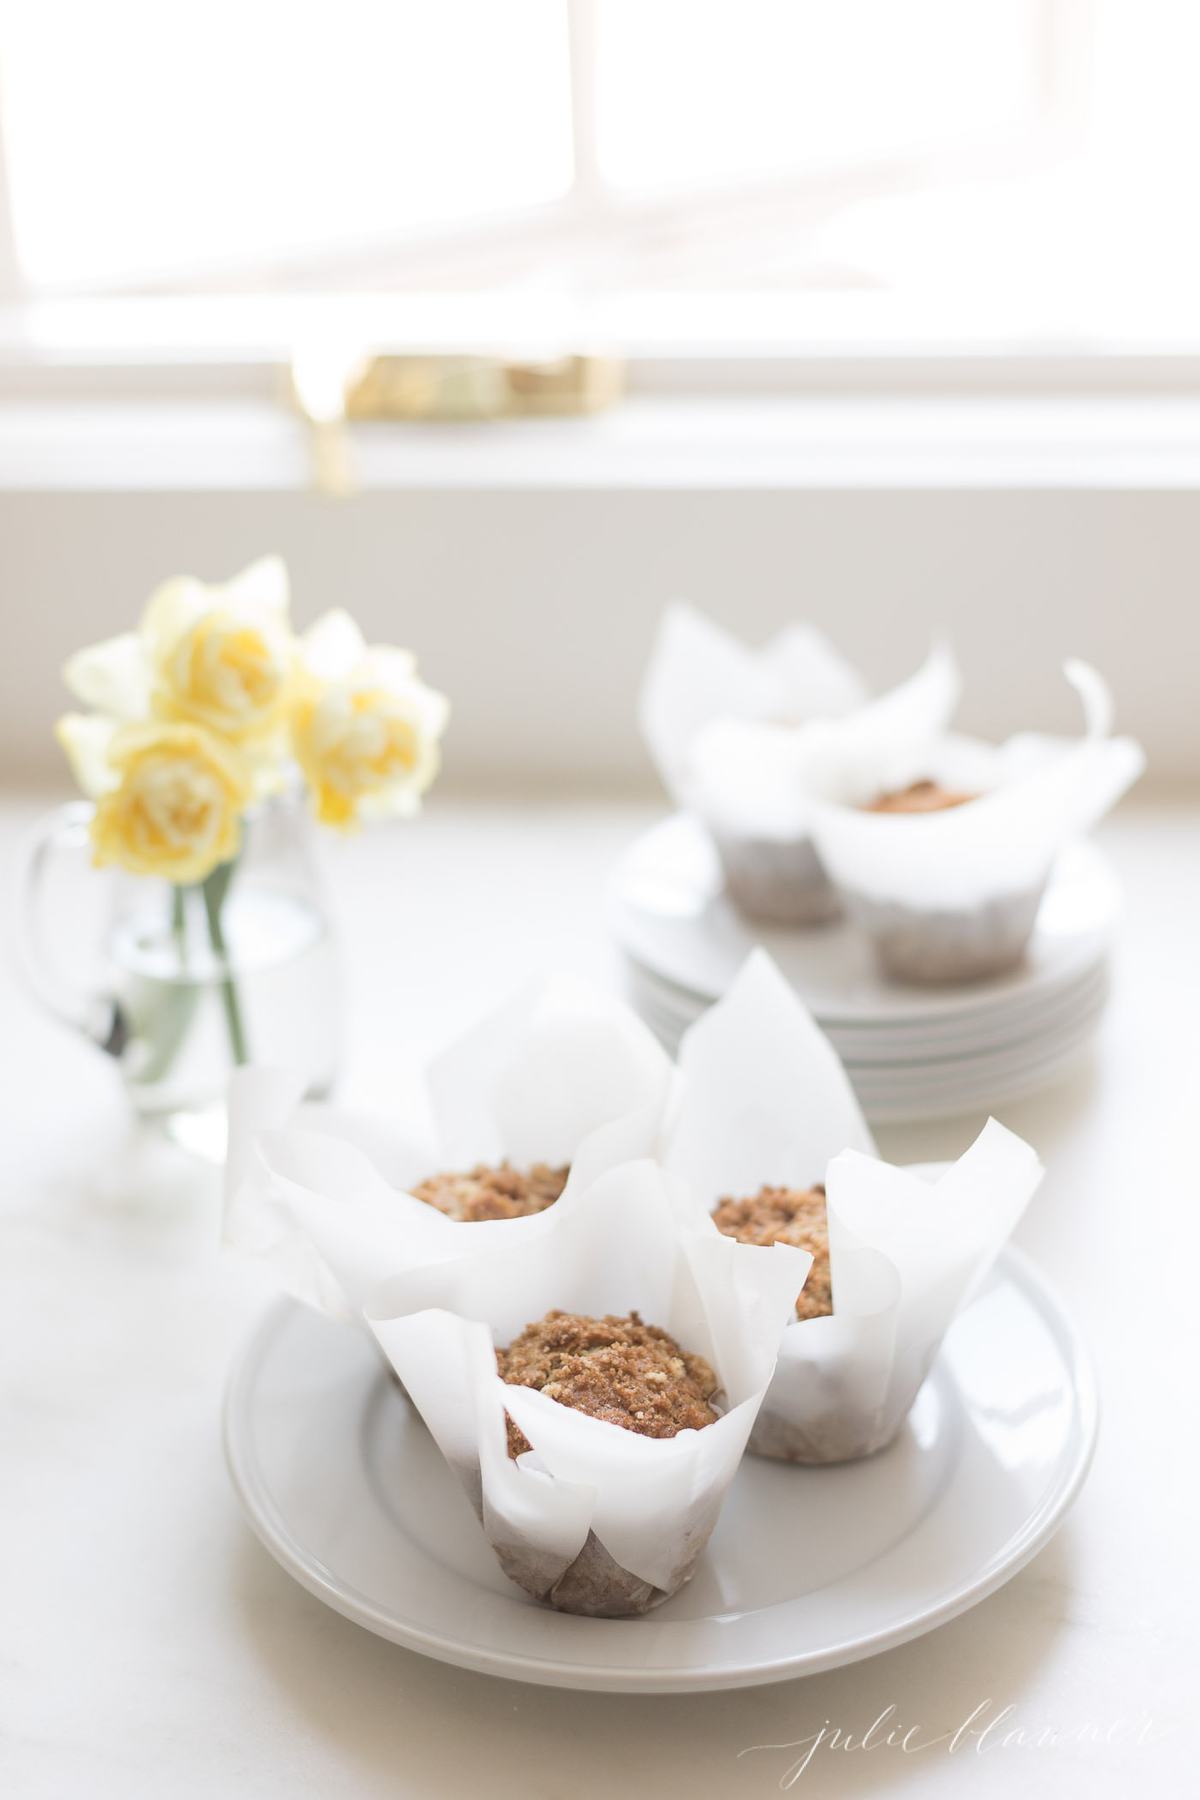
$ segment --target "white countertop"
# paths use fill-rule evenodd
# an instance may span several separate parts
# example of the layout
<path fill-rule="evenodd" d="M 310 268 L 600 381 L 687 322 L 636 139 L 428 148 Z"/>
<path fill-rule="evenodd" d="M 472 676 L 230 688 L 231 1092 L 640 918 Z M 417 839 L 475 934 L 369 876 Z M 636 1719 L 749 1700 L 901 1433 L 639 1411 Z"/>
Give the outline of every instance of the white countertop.
<path fill-rule="evenodd" d="M 956 1749 L 820 1748 L 790 1791 L 830 1797 L 866 1794 L 1175 1796 L 1195 1783 L 1190 1722 L 1200 1658 L 1194 1377 L 1200 1352 L 1200 1187 L 1191 1153 L 1200 1094 L 1200 807 L 1130 805 L 1102 834 L 1127 887 L 1128 920 L 1114 999 L 1092 1067 L 1052 1093 L 1003 1109 L 1004 1120 L 1039 1148 L 1050 1174 L 1016 1235 L 1060 1288 L 1097 1355 L 1105 1413 L 1097 1461 L 1075 1510 L 1052 1544 L 995 1597 L 918 1642 L 830 1675 L 721 1696 L 636 1698 L 556 1692 L 459 1672 L 377 1640 L 326 1609 L 279 1570 L 242 1521 L 222 1465 L 218 1418 L 226 1368 L 270 1294 L 261 1273 L 221 1256 L 215 1181 L 171 1151 L 131 1140 L 112 1066 L 38 1015 L 1 970 L 6 1160 L 0 1214 L 0 1794 L 19 1800 L 168 1800 L 388 1796 L 769 1796 L 798 1758 L 796 1745 L 828 1725 L 859 1738 L 883 1712 L 918 1745 L 975 1719 Z M 328 846 L 327 866 L 350 963 L 353 1050 L 346 1089 L 381 1102 L 409 1054 L 446 1040 L 528 973 L 556 965 L 615 980 L 602 932 L 599 885 L 616 849 L 648 815 L 623 806 L 466 807 L 445 801 L 417 826 Z M 982 1120 L 881 1131 L 884 1153 L 905 1161 L 960 1153 Z M 7 871 L 35 804 L 10 800 L 0 810 L 0 854 Z M 1012 1715 L 979 1746 L 978 1732 L 1007 1706 Z"/>

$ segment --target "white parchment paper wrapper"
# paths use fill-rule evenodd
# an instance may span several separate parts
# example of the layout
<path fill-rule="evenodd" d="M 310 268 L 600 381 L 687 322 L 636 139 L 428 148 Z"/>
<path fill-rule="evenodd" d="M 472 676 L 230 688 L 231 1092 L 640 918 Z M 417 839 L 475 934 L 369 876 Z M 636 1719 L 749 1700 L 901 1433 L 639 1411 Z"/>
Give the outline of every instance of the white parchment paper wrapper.
<path fill-rule="evenodd" d="M 366 1290 L 387 1275 L 524 1231 L 534 1218 L 467 1223 L 451 1220 L 407 1191 L 430 1174 L 508 1160 L 516 1166 L 571 1163 L 571 1177 L 556 1207 L 566 1207 L 598 1172 L 653 1150 L 674 1075 L 669 1061 L 641 1021 L 616 998 L 566 977 L 530 986 L 435 1060 L 426 1073 L 433 1127 L 427 1138 L 412 1136 L 389 1121 L 301 1100 L 303 1081 L 287 1072 L 254 1068 L 237 1073 L 230 1090 L 230 1141 L 226 1172 L 226 1244 L 269 1262 L 286 1290 L 330 1315 L 359 1320 Z"/>
<path fill-rule="evenodd" d="M 1111 737 L 1112 702 L 1100 675 L 1084 663 L 1070 662 L 1065 672 L 1084 704 L 1085 733 L 1078 741 L 1023 734 L 998 747 L 950 736 L 933 745 L 911 745 L 863 765 L 855 789 L 836 804 L 818 798 L 812 809 L 812 831 L 822 862 L 854 920 L 871 936 L 884 970 L 901 980 L 926 981 L 969 979 L 999 972 L 1017 962 L 1027 946 L 1054 857 L 1064 844 L 1088 832 L 1134 782 L 1144 767 L 1144 753 L 1132 739 Z M 981 796 L 966 805 L 927 815 L 883 815 L 859 810 L 880 794 L 925 778 Z"/>
<path fill-rule="evenodd" d="M 837 717 L 864 704 L 869 696 L 858 674 L 817 629 L 801 624 L 788 626 L 760 649 L 752 649 L 688 605 L 670 605 L 659 628 L 641 690 L 639 714 L 643 733 L 665 787 L 679 805 L 689 804 L 691 750 L 702 729 L 720 720 L 774 721 L 800 724 L 815 718 Z"/>
<path fill-rule="evenodd" d="M 766 649 L 747 673 L 748 652 L 730 640 L 718 650 L 710 640 L 711 629 L 692 615 L 668 616 L 643 697 L 643 728 L 671 793 L 704 821 L 717 846 L 732 899 L 752 916 L 787 924 L 815 924 L 835 915 L 839 907 L 810 832 L 810 809 L 814 796 L 841 800 L 856 795 L 878 766 L 936 738 L 945 728 L 958 698 L 959 678 L 949 651 L 937 647 L 913 678 L 870 702 L 858 682 L 819 636 L 797 627 Z M 838 681 L 829 669 L 845 671 Z"/>
<path fill-rule="evenodd" d="M 380 1343 L 479 1513 L 483 1529 L 507 1574 L 532 1594 L 564 1610 L 609 1617 L 641 1613 L 669 1596 L 690 1576 L 712 1530 L 774 1368 L 778 1345 L 811 1259 L 795 1248 L 753 1251 L 683 1222 L 659 1167 L 644 1160 L 608 1171 L 578 1195 L 572 1207 L 555 1206 L 529 1222 L 531 1230 L 479 1248 L 473 1241 L 453 1257 L 382 1283 L 366 1309 Z M 597 1316 L 638 1312 L 646 1323 L 666 1329 L 685 1350 L 706 1357 L 720 1381 L 722 1415 L 712 1426 L 652 1440 L 569 1408 L 533 1390 L 505 1385 L 497 1374 L 494 1352 L 553 1309 Z M 534 1448 L 515 1461 L 506 1454 L 506 1410 Z"/>
<path fill-rule="evenodd" d="M 891 1441 L 912 1406 L 954 1313 L 990 1265 L 1042 1177 L 1041 1165 L 1030 1147 L 992 1120 L 967 1154 L 935 1179 L 879 1161 L 847 1078 L 830 1044 L 765 952 L 754 953 L 725 998 L 685 1034 L 680 1053 L 681 1081 L 677 1107 L 665 1130 L 662 1158 L 680 1206 L 716 1236 L 710 1214 L 722 1197 L 752 1197 L 764 1184 L 806 1187 L 826 1183 L 833 1315 L 789 1323 L 774 1378 L 754 1428 L 750 1447 L 761 1454 L 806 1463 L 836 1462 L 869 1454 Z"/>

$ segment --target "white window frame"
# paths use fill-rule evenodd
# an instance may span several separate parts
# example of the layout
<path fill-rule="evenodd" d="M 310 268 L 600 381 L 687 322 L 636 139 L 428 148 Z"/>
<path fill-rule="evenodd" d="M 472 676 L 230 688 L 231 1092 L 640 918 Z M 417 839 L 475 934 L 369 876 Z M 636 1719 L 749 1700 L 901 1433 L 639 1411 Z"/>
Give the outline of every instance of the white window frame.
<path fill-rule="evenodd" d="M 252 264 L 194 269 L 87 284 L 86 297 L 219 293 L 293 281 L 310 290 L 333 274 L 335 288 L 385 285 L 393 268 L 409 289 L 437 290 L 464 277 L 481 286 L 519 265 L 547 244 L 585 247 L 599 239 L 646 266 L 663 240 L 716 228 L 726 231 L 749 216 L 752 230 L 759 231 L 777 217 L 795 218 L 797 206 L 820 218 L 857 198 L 899 192 L 946 178 L 1043 164 L 1069 144 L 1080 123 L 1082 97 L 1080 74 L 1094 15 L 1094 0 L 1038 0 L 1043 19 L 1035 118 L 1021 127 L 968 135 L 935 151 L 851 161 L 818 172 L 748 177 L 709 191 L 624 196 L 607 186 L 600 170 L 596 134 L 596 17 L 599 0 L 567 0 L 574 178 L 563 199 L 508 216 L 376 236 L 361 245 L 300 252 Z M 23 295 L 16 255 L 0 119 L 0 254 L 0 299 L 63 299 L 82 290 L 70 283 Z"/>
<path fill-rule="evenodd" d="M 386 334 L 412 350 L 496 349 L 525 353 L 619 343 L 630 358 L 634 391 L 662 394 L 856 388 L 1131 386 L 1200 386 L 1200 362 L 1186 333 L 1174 345 L 1140 343 L 1100 321 L 1085 322 L 1079 346 L 1014 336 L 1010 324 L 982 319 L 918 317 L 888 296 L 826 296 L 797 289 L 725 299 L 689 290 L 606 294 L 541 318 L 518 318 L 486 290 L 545 245 L 618 245 L 644 276 L 661 244 L 682 232 L 763 232 L 804 205 L 817 220 L 856 198 L 894 193 L 969 174 L 1045 166 L 1077 140 L 1087 104 L 1082 71 L 1096 0 L 1044 0 L 1037 128 L 985 134 L 930 155 L 886 158 L 812 175 L 748 179 L 717 194 L 618 196 L 602 182 L 596 151 L 594 91 L 595 0 L 567 0 L 575 176 L 565 199 L 509 217 L 380 239 L 360 248 L 308 254 L 241 271 L 264 286 L 250 295 L 229 293 L 230 271 L 203 269 L 78 293 L 27 292 L 15 248 L 0 119 L 0 394 L 168 395 L 174 393 L 272 394 L 297 349 L 334 331 L 370 347 Z M 401 300 L 385 286 L 392 270 L 420 294 Z"/>

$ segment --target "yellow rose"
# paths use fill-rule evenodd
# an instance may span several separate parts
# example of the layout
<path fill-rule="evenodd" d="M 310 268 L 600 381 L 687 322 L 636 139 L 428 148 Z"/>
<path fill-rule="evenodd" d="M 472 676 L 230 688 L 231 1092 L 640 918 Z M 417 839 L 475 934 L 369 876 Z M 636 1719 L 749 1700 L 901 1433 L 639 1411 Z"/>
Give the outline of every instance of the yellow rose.
<path fill-rule="evenodd" d="M 292 716 L 292 750 L 309 784 L 317 817 L 323 823 L 349 829 L 361 821 L 414 813 L 440 767 L 439 741 L 449 712 L 446 700 L 419 680 L 410 653 L 387 647 L 367 648 L 355 624 L 343 613 L 331 613 L 315 625 L 301 642 L 303 671 Z"/>
<path fill-rule="evenodd" d="M 116 864 L 134 874 L 160 877 L 177 884 L 199 883 L 219 865 L 234 858 L 240 846 L 242 813 L 251 798 L 252 787 L 241 764 L 212 734 L 193 724 L 160 723 L 122 725 L 100 718 L 69 715 L 58 722 L 58 735 L 82 789 L 96 801 L 91 834 L 96 865 Z"/>
<path fill-rule="evenodd" d="M 70 659 L 63 674 L 74 697 L 112 718 L 132 720 L 155 718 L 199 724 L 257 757 L 279 752 L 292 693 L 297 658 L 288 618 L 287 571 L 278 557 L 259 560 L 224 585 L 209 586 L 191 577 L 178 577 L 162 585 L 149 600 L 137 631 L 85 649 Z"/>

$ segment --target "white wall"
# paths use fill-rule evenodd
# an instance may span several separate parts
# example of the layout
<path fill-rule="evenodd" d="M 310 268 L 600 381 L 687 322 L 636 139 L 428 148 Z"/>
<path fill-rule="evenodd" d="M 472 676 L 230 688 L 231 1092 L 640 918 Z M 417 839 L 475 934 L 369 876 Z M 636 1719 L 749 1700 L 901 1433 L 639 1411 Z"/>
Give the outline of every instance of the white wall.
<path fill-rule="evenodd" d="M 57 670 L 74 646 L 129 626 L 156 580 L 182 569 L 217 578 L 265 550 L 280 549 L 292 567 L 298 620 L 336 603 L 353 609 L 370 635 L 414 645 L 428 678 L 450 693 L 457 708 L 447 748 L 448 777 L 459 787 L 569 786 L 614 787 L 651 781 L 635 728 L 635 689 L 663 600 L 684 595 L 754 639 L 795 615 L 821 622 L 877 683 L 907 672 L 933 632 L 946 632 L 959 650 L 968 683 L 962 723 L 990 735 L 1029 725 L 1069 729 L 1075 715 L 1056 670 L 1068 653 L 1095 660 L 1114 685 L 1120 726 L 1143 737 L 1158 779 L 1200 777 L 1200 495 L 1194 489 L 822 488 L 810 484 L 688 488 L 656 487 L 386 488 L 336 502 L 295 485 L 271 491 L 0 490 L 0 776 L 11 779 L 61 776 L 50 726 L 65 702 Z"/>

